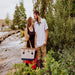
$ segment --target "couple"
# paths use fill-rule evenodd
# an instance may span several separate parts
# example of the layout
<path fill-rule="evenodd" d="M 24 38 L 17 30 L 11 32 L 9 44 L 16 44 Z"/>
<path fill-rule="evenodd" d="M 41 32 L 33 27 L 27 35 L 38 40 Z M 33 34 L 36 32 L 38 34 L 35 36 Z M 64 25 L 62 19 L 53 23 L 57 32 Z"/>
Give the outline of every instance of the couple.
<path fill-rule="evenodd" d="M 41 67 L 41 61 L 42 59 L 44 63 L 45 62 L 44 58 L 46 57 L 46 47 L 48 35 L 48 29 L 47 31 L 48 27 L 46 21 L 46 20 L 41 18 L 39 13 L 36 9 L 34 12 L 34 19 L 36 20 L 35 24 L 33 24 L 33 20 L 32 17 L 29 17 L 27 22 L 27 26 L 25 30 L 25 41 L 27 41 L 27 47 L 30 47 L 29 41 L 28 41 L 29 39 L 31 43 L 33 48 L 35 48 L 35 59 L 33 60 L 27 60 L 26 59 L 25 64 L 30 65 L 28 64 L 33 64 L 34 61 L 35 63 L 35 65 L 31 67 L 34 69 L 36 69 L 36 65 L 37 63 L 37 67 Z M 44 65 L 43 66 L 44 68 Z"/>

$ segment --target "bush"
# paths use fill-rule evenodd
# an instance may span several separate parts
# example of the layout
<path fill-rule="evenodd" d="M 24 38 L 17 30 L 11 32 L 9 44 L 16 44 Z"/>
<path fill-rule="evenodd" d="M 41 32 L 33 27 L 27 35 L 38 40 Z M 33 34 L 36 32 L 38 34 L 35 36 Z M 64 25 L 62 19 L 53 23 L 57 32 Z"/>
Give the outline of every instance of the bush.
<path fill-rule="evenodd" d="M 66 9 L 68 8 L 68 5 L 67 6 L 67 8 L 64 4 L 65 1 L 61 0 L 56 0 L 56 4 L 53 5 L 51 2 L 48 10 L 48 11 L 46 15 L 46 18 L 49 29 L 48 28 L 49 34 L 47 48 L 47 50 L 51 50 L 49 49 L 54 48 L 52 49 L 56 51 L 60 49 L 63 50 L 65 48 L 69 49 L 69 48 L 73 47 L 71 48 L 75 48 L 74 44 L 75 46 L 75 34 L 74 36 L 75 28 L 75 22 L 72 20 L 75 18 L 71 18 L 69 14 L 70 9 Z M 52 8 L 56 9 L 55 10 L 55 12 L 54 10 L 55 14 L 52 13 L 53 9 Z M 67 1 L 66 5 L 67 3 L 68 4 L 68 1 Z"/>
<path fill-rule="evenodd" d="M 25 33 L 25 32 L 21 30 L 21 37 L 24 37 Z"/>
<path fill-rule="evenodd" d="M 21 25 L 18 25 L 18 29 L 24 30 L 26 26 L 25 25 L 25 24 Z"/>
<path fill-rule="evenodd" d="M 52 50 L 48 51 L 47 57 L 45 58 L 46 62 L 42 64 L 46 65 L 45 66 L 44 68 L 36 68 L 36 70 L 33 70 L 31 67 L 31 65 L 27 66 L 26 65 L 22 63 L 23 64 L 15 64 L 14 66 L 14 70 L 16 71 L 12 72 L 11 70 L 8 74 L 5 75 L 28 75 L 26 74 L 30 73 L 30 75 L 44 75 L 42 74 L 46 73 L 46 75 L 69 75 L 70 71 L 69 73 L 68 67 L 69 65 L 67 63 L 66 61 L 65 63 L 66 59 L 62 58 L 62 53 L 61 55 L 58 51 L 58 54 L 61 56 L 59 58 L 61 59 L 58 61 L 56 61 L 53 55 L 56 53 L 51 49 Z"/>
<path fill-rule="evenodd" d="M 55 60 L 54 55 L 55 53 L 51 48 L 50 52 L 49 50 L 46 58 L 45 69 L 47 73 L 47 75 L 51 75 L 49 74 L 54 75 L 69 75 L 69 73 L 67 69 L 67 63 L 66 65 L 63 61 L 65 60 L 63 58 L 58 61 Z M 58 54 L 59 54 L 61 59 L 62 56 L 59 52 Z"/>
<path fill-rule="evenodd" d="M 15 64 L 14 67 L 14 71 L 8 71 L 10 72 L 5 75 L 29 75 L 27 74 L 34 75 L 41 75 L 39 74 L 44 75 L 42 73 L 43 71 L 39 68 L 38 70 L 38 68 L 35 70 L 34 71 L 31 67 L 31 65 L 27 66 L 23 63 L 19 64 Z"/>
<path fill-rule="evenodd" d="M 14 30 L 16 29 L 15 26 L 16 25 L 11 25 L 11 27 L 10 28 Z"/>

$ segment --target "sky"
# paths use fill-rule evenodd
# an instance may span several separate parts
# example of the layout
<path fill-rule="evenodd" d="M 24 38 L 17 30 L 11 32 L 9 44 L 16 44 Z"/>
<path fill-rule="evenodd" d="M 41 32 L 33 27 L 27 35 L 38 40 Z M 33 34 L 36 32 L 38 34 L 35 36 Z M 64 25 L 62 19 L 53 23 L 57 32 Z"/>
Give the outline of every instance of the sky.
<path fill-rule="evenodd" d="M 0 0 L 0 19 L 5 19 L 7 14 L 9 14 L 9 19 L 13 20 L 11 19 L 13 19 L 13 15 L 15 10 L 16 3 L 18 6 L 21 0 Z M 32 0 L 23 0 L 25 9 L 26 9 L 26 13 L 28 19 L 29 16 L 33 17 L 33 5 Z"/>

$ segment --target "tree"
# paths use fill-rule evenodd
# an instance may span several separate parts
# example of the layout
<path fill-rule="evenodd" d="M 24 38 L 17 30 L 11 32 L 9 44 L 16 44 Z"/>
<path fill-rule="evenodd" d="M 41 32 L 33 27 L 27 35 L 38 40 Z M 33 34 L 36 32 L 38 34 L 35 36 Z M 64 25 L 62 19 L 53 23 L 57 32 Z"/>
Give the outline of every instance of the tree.
<path fill-rule="evenodd" d="M 5 21 L 5 23 L 9 25 L 9 15 L 7 14 Z"/>
<path fill-rule="evenodd" d="M 26 18 L 25 9 L 23 3 L 21 1 L 19 8 L 19 17 L 20 15 L 19 27 L 20 29 L 24 29 L 25 28 L 26 20 L 27 16 Z"/>
<path fill-rule="evenodd" d="M 25 9 L 23 3 L 21 1 L 20 6 L 16 6 L 16 8 L 14 16 L 13 23 L 14 25 L 18 25 L 18 28 L 24 30 L 26 22 L 26 18 Z"/>
<path fill-rule="evenodd" d="M 36 2 L 33 1 L 34 4 L 35 2 L 34 7 L 34 10 L 38 10 L 39 11 L 42 18 L 45 18 L 46 12 L 47 14 L 48 7 L 50 2 L 53 2 L 53 0 L 37 0 Z"/>
<path fill-rule="evenodd" d="M 73 23 L 72 19 L 70 15 L 72 6 L 71 8 L 71 0 L 66 0 L 68 1 L 64 0 L 59 0 L 61 1 L 57 0 L 55 1 L 57 2 L 53 5 L 54 4 L 50 3 L 49 9 L 46 15 L 46 19 L 48 24 L 49 30 L 48 46 L 47 48 L 50 49 L 51 47 L 55 50 L 57 51 L 59 49 L 63 50 L 65 48 L 72 48 L 70 47 L 74 48 L 74 39 L 75 37 L 73 31 L 74 25 L 74 21 Z M 54 9 L 54 15 L 53 12 L 53 7 Z"/>
<path fill-rule="evenodd" d="M 19 13 L 19 8 L 16 4 L 16 9 L 14 15 L 13 24 L 15 25 L 19 25 L 20 18 Z"/>

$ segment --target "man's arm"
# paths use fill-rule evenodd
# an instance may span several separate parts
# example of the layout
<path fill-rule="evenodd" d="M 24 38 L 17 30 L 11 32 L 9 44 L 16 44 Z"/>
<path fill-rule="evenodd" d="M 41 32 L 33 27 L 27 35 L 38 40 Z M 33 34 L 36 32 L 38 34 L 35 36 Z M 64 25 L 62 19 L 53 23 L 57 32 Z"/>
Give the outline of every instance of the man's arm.
<path fill-rule="evenodd" d="M 48 26 L 46 20 L 44 20 L 44 24 L 45 28 L 44 26 L 45 30 L 45 35 L 46 33 L 45 37 L 45 41 L 44 45 L 48 44 L 47 43 L 48 35 Z"/>
<path fill-rule="evenodd" d="M 46 35 L 45 36 L 45 41 L 44 45 L 48 44 L 47 43 L 48 35 L 48 30 L 45 30 Z"/>
<path fill-rule="evenodd" d="M 37 38 L 36 31 L 35 33 L 35 50 L 37 50 L 36 39 Z"/>

